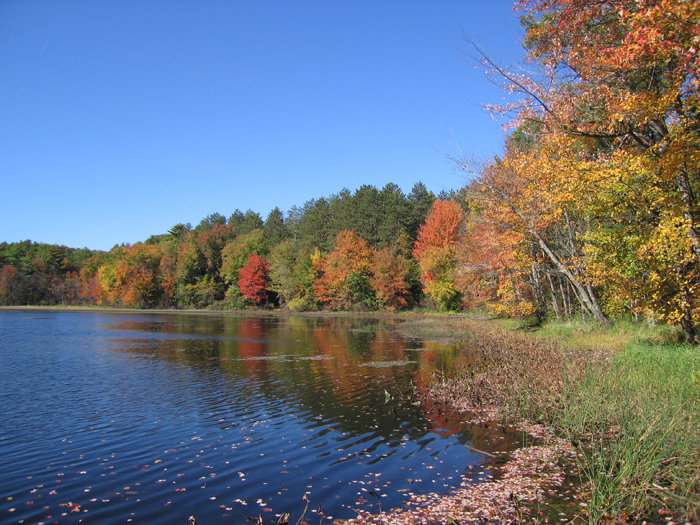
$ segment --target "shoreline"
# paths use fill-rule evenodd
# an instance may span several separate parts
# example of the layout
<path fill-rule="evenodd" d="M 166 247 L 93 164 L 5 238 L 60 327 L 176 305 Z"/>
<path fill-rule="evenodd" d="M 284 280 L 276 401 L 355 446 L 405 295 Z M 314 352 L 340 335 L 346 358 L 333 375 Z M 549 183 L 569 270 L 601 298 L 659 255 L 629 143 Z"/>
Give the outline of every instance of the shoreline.
<path fill-rule="evenodd" d="M 303 311 L 297 312 L 285 309 L 253 309 L 231 310 L 193 309 L 145 309 L 93 306 L 54 305 L 49 306 L 39 305 L 24 305 L 22 306 L 0 306 L 0 311 L 62 311 L 66 312 L 148 314 L 179 314 L 235 316 L 314 317 L 337 317 L 360 318 L 393 319 L 466 319 L 482 320 L 470 314 L 403 311 L 398 312 L 382 311 L 353 312 L 349 311 Z M 483 318 L 484 322 L 491 319 Z"/>

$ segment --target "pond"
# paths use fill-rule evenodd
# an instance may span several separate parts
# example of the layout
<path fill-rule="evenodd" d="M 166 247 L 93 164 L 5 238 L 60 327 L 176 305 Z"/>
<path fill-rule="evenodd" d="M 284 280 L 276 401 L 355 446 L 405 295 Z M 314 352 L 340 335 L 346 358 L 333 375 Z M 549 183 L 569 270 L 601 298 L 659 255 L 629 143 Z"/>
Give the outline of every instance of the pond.
<path fill-rule="evenodd" d="M 520 446 L 520 436 L 464 423 L 422 397 L 435 371 L 449 372 L 471 366 L 474 357 L 467 348 L 408 337 L 397 329 L 401 319 L 179 313 L 31 311 L 0 311 L 0 505 L 0 523 L 141 523 L 154 522 L 185 523 L 191 514 L 202 524 L 246 522 L 246 517 L 261 515 L 265 523 L 276 523 L 279 513 L 291 512 L 293 524 L 303 512 L 305 493 L 310 502 L 306 520 L 316 523 L 321 511 L 327 520 L 355 517 L 357 509 L 379 511 L 401 506 L 412 493 L 449 492 L 468 471 L 475 484 L 488 473 L 486 453 Z"/>

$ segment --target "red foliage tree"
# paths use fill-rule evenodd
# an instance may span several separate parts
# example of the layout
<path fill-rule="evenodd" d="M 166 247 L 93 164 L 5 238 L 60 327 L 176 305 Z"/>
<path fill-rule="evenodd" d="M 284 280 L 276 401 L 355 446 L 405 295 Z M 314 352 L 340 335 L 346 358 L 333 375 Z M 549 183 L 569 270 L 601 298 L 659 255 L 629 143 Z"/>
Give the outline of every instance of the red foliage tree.
<path fill-rule="evenodd" d="M 269 285 L 269 265 L 266 259 L 255 254 L 251 254 L 246 265 L 241 268 L 239 272 L 238 285 L 241 292 L 244 297 L 258 305 L 268 301 L 269 295 L 268 289 Z"/>

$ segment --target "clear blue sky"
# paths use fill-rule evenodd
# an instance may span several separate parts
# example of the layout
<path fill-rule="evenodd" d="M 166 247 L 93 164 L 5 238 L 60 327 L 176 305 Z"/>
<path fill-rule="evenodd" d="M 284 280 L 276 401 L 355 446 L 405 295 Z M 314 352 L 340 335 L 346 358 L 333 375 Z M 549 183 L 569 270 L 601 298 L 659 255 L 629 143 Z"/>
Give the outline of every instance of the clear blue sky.
<path fill-rule="evenodd" d="M 508 0 L 301 0 L 158 1 L 4 0 L 0 4 L 0 169 L 3 199 L 0 208 L 0 241 L 28 240 L 107 250 L 115 244 L 139 242 L 180 222 L 196 223 L 213 211 L 229 216 L 235 208 L 255 210 L 264 217 L 277 205 L 283 212 L 310 199 L 369 184 L 379 188 L 393 181 L 407 193 L 419 179 L 432 191 L 461 188 L 465 181 L 446 156 L 463 154 L 489 157 L 501 151 L 505 132 L 480 105 L 502 101 L 503 95 L 462 54 L 470 49 L 465 35 L 483 45 L 495 58 L 512 64 L 522 55 L 518 20 Z"/>

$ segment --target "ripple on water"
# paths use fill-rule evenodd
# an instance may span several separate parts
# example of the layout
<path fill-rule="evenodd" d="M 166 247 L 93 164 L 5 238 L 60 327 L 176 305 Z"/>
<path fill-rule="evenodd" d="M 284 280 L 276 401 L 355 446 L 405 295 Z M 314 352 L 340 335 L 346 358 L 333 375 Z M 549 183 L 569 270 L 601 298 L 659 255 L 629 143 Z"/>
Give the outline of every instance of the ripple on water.
<path fill-rule="evenodd" d="M 471 439 L 468 432 L 450 424 L 437 412 L 411 402 L 415 381 L 428 361 L 421 361 L 420 349 L 409 349 L 406 341 L 376 324 L 352 326 L 354 321 L 313 319 L 290 322 L 283 319 L 144 314 L 52 313 L 39 320 L 30 314 L 1 312 L 0 369 L 13 380 L 0 383 L 0 401 L 6 409 L 0 413 L 0 522 L 55 520 L 71 524 L 79 518 L 88 523 L 181 522 L 194 513 L 203 524 L 286 511 L 300 513 L 302 495 L 308 492 L 330 516 L 354 517 L 356 508 L 373 508 L 368 489 L 382 495 L 383 509 L 402 504 L 408 491 L 447 490 L 459 483 L 459 473 L 483 457 L 461 445 Z"/>

